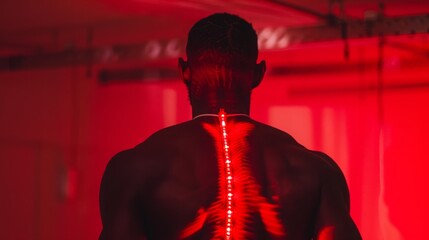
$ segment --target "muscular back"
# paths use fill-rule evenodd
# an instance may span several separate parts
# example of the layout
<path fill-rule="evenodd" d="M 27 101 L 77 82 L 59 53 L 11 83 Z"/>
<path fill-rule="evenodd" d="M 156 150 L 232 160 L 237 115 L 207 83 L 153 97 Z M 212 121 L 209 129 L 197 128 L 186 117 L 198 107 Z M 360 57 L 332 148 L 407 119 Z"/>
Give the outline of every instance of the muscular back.
<path fill-rule="evenodd" d="M 103 225 L 103 229 L 100 239 L 224 239 L 226 224 L 225 218 L 227 202 L 223 144 L 219 123 L 217 117 L 207 116 L 161 130 L 133 149 L 119 153 L 109 163 L 103 178 L 100 194 L 100 203 Z M 232 231 L 233 239 L 289 239 L 298 240 L 361 239 L 357 230 L 349 216 L 349 206 L 348 191 L 343 175 L 334 162 L 325 155 L 305 149 L 286 133 L 242 116 L 227 118 L 228 143 L 234 177 L 234 227 Z"/>

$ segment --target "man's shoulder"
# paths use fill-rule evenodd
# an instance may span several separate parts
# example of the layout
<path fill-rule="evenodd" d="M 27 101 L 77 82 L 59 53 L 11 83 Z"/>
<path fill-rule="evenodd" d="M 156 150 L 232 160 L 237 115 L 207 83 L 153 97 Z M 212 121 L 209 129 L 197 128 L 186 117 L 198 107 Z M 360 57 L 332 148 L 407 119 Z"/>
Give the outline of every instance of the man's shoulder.
<path fill-rule="evenodd" d="M 255 124 L 255 128 L 256 134 L 257 134 L 261 137 L 270 139 L 271 141 L 269 142 L 279 142 L 299 146 L 297 145 L 301 146 L 293 137 L 293 136 L 286 132 L 270 125 L 261 122 L 255 121 L 252 122 Z"/>
<path fill-rule="evenodd" d="M 125 150 L 119 152 L 112 157 L 107 164 L 103 178 L 108 179 L 115 179 L 120 183 L 132 183 L 139 184 L 139 183 L 152 181 L 153 179 L 161 177 L 160 173 L 166 172 L 165 171 L 166 164 L 165 164 L 153 155 L 148 151 L 143 148 L 138 148 L 134 148 Z"/>
<path fill-rule="evenodd" d="M 163 128 L 158 130 L 149 136 L 147 139 L 140 143 L 135 147 L 133 148 L 138 149 L 144 148 L 147 146 L 155 147 L 161 144 L 166 144 L 171 143 L 174 139 L 179 138 L 185 137 L 191 133 L 187 131 L 192 131 L 193 129 L 191 128 L 195 128 L 195 124 L 192 124 L 192 121 L 187 121 L 185 122 L 179 123 L 174 125 Z"/>
<path fill-rule="evenodd" d="M 130 170 L 136 169 L 140 166 L 144 164 L 149 162 L 145 156 L 139 153 L 138 149 L 136 148 L 132 148 L 130 149 L 122 150 L 114 155 L 107 164 L 106 171 L 110 169 L 113 171 L 118 172 L 126 172 L 130 173 Z"/>
<path fill-rule="evenodd" d="M 257 127 L 256 129 L 260 131 L 261 135 L 264 135 L 265 138 L 270 140 L 268 144 L 271 144 L 275 148 L 279 149 L 288 159 L 292 159 L 309 167 L 317 170 L 329 174 L 329 172 L 341 172 L 340 168 L 334 160 L 330 156 L 323 152 L 319 151 L 312 150 L 307 148 L 303 145 L 298 142 L 293 136 L 288 133 L 284 131 L 269 125 L 259 122 L 255 122 Z"/>
<path fill-rule="evenodd" d="M 125 164 L 130 165 L 140 163 L 138 164 L 144 163 L 151 162 L 151 159 L 157 161 L 163 157 L 161 156 L 168 154 L 174 150 L 174 146 L 181 143 L 188 134 L 183 134 L 191 130 L 192 126 L 191 121 L 181 123 L 164 128 L 163 128 L 155 132 L 132 148 L 121 151 L 116 154 L 111 160 L 112 164 L 115 164 L 115 162 L 120 162 L 125 165 Z M 167 148 L 170 151 L 166 151 Z"/>

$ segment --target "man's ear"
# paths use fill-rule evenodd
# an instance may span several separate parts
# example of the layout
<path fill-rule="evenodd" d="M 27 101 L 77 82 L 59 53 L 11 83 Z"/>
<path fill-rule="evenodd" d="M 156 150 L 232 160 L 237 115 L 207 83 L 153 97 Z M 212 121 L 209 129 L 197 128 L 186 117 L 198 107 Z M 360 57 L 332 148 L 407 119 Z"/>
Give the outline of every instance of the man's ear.
<path fill-rule="evenodd" d="M 179 57 L 178 60 L 178 64 L 180 75 L 182 80 L 185 84 L 185 85 L 189 87 L 190 85 L 190 71 L 188 62 L 183 59 L 184 58 Z"/>
<path fill-rule="evenodd" d="M 254 77 L 252 84 L 252 89 L 258 86 L 261 82 L 263 78 L 266 71 L 266 64 L 265 60 L 262 60 L 260 63 L 256 64 L 255 68 Z"/>

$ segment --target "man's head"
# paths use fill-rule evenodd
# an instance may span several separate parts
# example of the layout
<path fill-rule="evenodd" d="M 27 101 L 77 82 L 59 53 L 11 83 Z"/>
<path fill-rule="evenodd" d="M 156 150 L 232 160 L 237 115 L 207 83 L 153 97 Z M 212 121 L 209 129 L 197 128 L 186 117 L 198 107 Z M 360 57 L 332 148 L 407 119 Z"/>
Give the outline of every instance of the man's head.
<path fill-rule="evenodd" d="M 187 62 L 179 58 L 179 63 L 182 77 L 188 88 L 192 107 L 198 107 L 202 104 L 209 104 L 212 108 L 219 107 L 227 107 L 231 104 L 249 104 L 251 90 L 259 84 L 265 71 L 265 62 L 256 64 L 258 54 L 257 39 L 257 35 L 251 24 L 236 15 L 222 13 L 209 16 L 197 22 L 191 29 L 188 36 L 188 40 L 186 48 Z"/>

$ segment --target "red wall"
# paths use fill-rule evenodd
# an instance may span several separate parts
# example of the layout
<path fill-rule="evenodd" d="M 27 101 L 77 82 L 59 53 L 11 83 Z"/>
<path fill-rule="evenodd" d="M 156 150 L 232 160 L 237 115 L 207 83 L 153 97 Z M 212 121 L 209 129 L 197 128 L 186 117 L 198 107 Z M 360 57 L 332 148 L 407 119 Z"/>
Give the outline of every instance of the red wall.
<path fill-rule="evenodd" d="M 252 117 L 289 132 L 309 148 L 325 151 L 338 162 L 347 177 L 352 197 L 352 215 L 366 240 L 413 240 L 423 237 L 425 218 L 429 213 L 426 185 L 429 179 L 424 151 L 427 146 L 429 114 L 429 75 L 426 71 L 428 59 L 406 52 L 400 52 L 386 46 L 383 75 L 377 73 L 377 41 L 351 42 L 349 61 L 344 60 L 342 43 L 323 44 L 299 47 L 280 52 L 265 52 L 260 58 L 266 58 L 269 67 L 266 79 L 253 94 Z M 98 84 L 95 74 L 89 76 L 86 68 L 63 69 L 0 73 L 0 186 L 2 190 L 0 230 L 0 239 L 96 239 L 101 227 L 98 211 L 98 188 L 104 167 L 112 155 L 123 149 L 133 147 L 159 128 L 190 119 L 190 111 L 184 86 L 177 79 L 165 82 L 128 83 L 105 85 Z M 377 91 L 377 81 L 381 75 L 385 87 L 381 95 Z M 289 67 L 284 75 L 276 73 L 275 67 Z"/>

